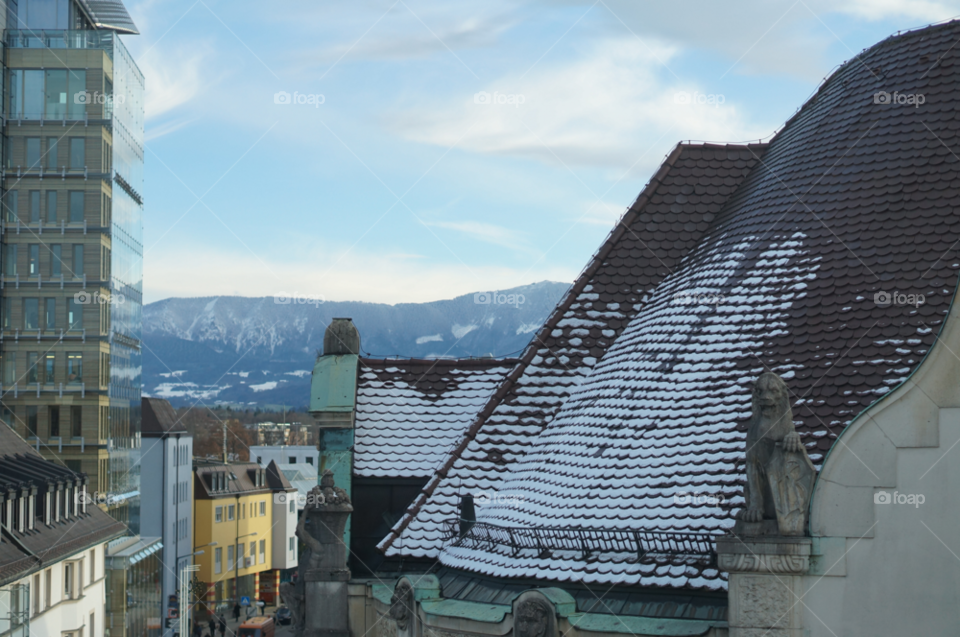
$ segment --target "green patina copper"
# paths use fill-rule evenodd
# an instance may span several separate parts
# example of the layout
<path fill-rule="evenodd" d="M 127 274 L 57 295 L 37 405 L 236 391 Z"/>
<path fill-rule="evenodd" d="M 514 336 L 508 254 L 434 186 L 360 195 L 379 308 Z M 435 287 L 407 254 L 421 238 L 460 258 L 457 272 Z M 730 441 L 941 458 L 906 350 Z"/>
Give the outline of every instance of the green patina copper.
<path fill-rule="evenodd" d="M 353 411 L 355 406 L 358 365 L 359 356 L 353 354 L 320 356 L 317 360 L 312 375 L 310 402 L 310 412 L 314 414 L 348 413 Z"/>
<path fill-rule="evenodd" d="M 385 605 L 390 606 L 392 597 L 394 590 L 394 586 L 375 583 L 371 585 L 372 591 L 372 596 L 378 601 Z"/>
<path fill-rule="evenodd" d="M 420 601 L 420 607 L 427 615 L 446 617 L 453 617 L 491 623 L 499 623 L 512 611 L 512 607 L 507 605 L 486 604 L 456 600 L 442 600 L 440 601 Z"/>
<path fill-rule="evenodd" d="M 633 635 L 673 637 L 693 637 L 706 634 L 711 628 L 719 626 L 726 627 L 726 622 L 715 622 L 696 620 L 593 614 L 588 613 L 568 616 L 568 620 L 572 626 L 585 631 Z"/>

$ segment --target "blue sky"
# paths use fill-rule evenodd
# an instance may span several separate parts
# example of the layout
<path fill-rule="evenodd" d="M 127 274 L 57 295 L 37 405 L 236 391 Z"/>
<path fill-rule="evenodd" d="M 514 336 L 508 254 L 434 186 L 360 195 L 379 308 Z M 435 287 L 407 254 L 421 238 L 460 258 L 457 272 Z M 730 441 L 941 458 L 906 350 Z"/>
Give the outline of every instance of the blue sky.
<path fill-rule="evenodd" d="M 146 76 L 145 301 L 187 296 L 299 294 L 327 299 L 396 303 L 436 300 L 476 291 L 504 289 L 543 280 L 572 281 L 669 151 L 681 139 L 734 142 L 767 138 L 794 112 L 838 63 L 897 31 L 960 15 L 960 0 L 771 0 L 646 2 L 630 0 L 488 0 L 482 3 L 423 0 L 320 2 L 313 0 L 145 0 L 127 5 L 142 34 L 123 38 Z"/>

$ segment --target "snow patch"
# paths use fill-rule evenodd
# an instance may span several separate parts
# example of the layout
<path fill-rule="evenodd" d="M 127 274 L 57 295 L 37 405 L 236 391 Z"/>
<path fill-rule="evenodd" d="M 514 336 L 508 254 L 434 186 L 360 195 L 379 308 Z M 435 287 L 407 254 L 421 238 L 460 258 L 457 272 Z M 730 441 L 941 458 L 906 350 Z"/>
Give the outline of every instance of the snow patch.
<path fill-rule="evenodd" d="M 428 336 L 421 336 L 416 339 L 416 344 L 420 345 L 431 342 L 442 342 L 443 339 L 440 333 Z"/>
<path fill-rule="evenodd" d="M 479 326 L 475 324 L 464 326 L 455 323 L 451 329 L 451 332 L 456 339 L 461 339 L 471 332 L 477 329 Z"/>

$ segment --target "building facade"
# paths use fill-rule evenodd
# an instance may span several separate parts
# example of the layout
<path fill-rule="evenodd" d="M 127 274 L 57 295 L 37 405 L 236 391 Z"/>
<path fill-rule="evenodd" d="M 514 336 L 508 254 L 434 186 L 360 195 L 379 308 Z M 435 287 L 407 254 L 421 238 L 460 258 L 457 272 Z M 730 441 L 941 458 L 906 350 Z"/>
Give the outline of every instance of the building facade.
<path fill-rule="evenodd" d="M 309 464 L 317 467 L 319 452 L 315 446 L 299 445 L 258 445 L 249 447 L 250 461 L 254 461 L 262 466 L 266 466 L 275 461 L 280 466 L 292 464 Z"/>
<path fill-rule="evenodd" d="M 46 460 L 9 428 L 0 426 L 0 523 L 3 527 L 0 549 L 0 635 L 7 637 L 55 636 L 64 637 L 102 637 L 108 622 L 105 604 L 108 574 L 105 561 L 108 543 L 125 533 L 125 528 L 95 506 L 87 495 L 88 478 L 61 465 Z"/>
<path fill-rule="evenodd" d="M 296 508 L 290 513 L 290 502 L 295 502 L 296 492 L 273 462 L 266 469 L 254 463 L 237 463 L 231 464 L 205 462 L 194 464 L 194 523 L 193 546 L 204 553 L 195 557 L 195 563 L 200 567 L 196 577 L 207 586 L 203 610 L 215 612 L 227 611 L 241 598 L 260 599 L 261 584 L 274 591 L 282 568 L 287 568 L 296 561 L 287 559 L 287 549 L 282 557 L 273 555 L 278 546 L 295 546 Z M 274 534 L 283 535 L 282 542 L 276 543 Z"/>
<path fill-rule="evenodd" d="M 141 466 L 143 475 L 150 477 L 142 483 L 141 529 L 142 535 L 161 538 L 162 544 L 161 595 L 164 630 L 162 634 L 166 637 L 173 636 L 179 604 L 171 605 L 168 600 L 179 595 L 180 579 L 185 567 L 192 564 L 193 544 L 192 516 L 193 486 L 192 468 L 193 440 L 169 403 L 161 399 L 143 398 L 141 403 L 143 444 Z"/>
<path fill-rule="evenodd" d="M 139 531 L 140 360 L 142 274 L 143 152 L 143 76 L 119 36 L 138 33 L 121 3 L 84 0 L 8 0 L 0 18 L 4 23 L 3 84 L 2 219 L 0 223 L 0 298 L 0 382 L 2 386 L 0 417 L 44 453 L 88 474 L 105 508 L 135 533 Z"/>

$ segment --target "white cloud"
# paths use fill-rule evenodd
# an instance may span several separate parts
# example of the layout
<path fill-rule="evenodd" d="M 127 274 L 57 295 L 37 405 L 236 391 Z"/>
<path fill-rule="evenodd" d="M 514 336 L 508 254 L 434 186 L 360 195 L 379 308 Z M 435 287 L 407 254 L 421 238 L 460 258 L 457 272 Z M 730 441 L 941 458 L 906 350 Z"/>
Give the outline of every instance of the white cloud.
<path fill-rule="evenodd" d="M 775 124 L 745 118 L 735 99 L 689 82 L 679 82 L 663 67 L 679 54 L 675 47 L 641 43 L 634 38 L 601 41 L 591 53 L 567 65 L 549 66 L 542 62 L 526 77 L 516 73 L 480 87 L 495 102 L 495 95 L 522 96 L 522 104 L 477 103 L 473 94 L 464 95 L 440 105 L 433 99 L 395 117 L 389 124 L 397 134 L 414 141 L 446 147 L 454 146 L 480 153 L 534 158 L 555 165 L 588 165 L 624 168 L 635 165 L 637 174 L 646 174 L 679 139 L 738 141 L 761 138 L 773 132 Z M 705 98 L 678 105 L 676 95 L 683 92 Z"/>
<path fill-rule="evenodd" d="M 195 46 L 191 46 L 189 55 L 182 52 L 174 53 L 168 48 L 154 48 L 136 61 L 147 79 L 145 93 L 145 117 L 149 122 L 188 103 L 199 95 L 202 89 L 209 85 L 210 78 L 204 76 L 203 70 L 211 68 L 209 58 L 201 42 Z"/>
<path fill-rule="evenodd" d="M 423 222 L 428 226 L 443 228 L 463 233 L 477 240 L 514 249 L 530 250 L 529 246 L 525 244 L 517 232 L 504 227 L 483 222 L 471 221 L 437 221 L 433 222 Z"/>

